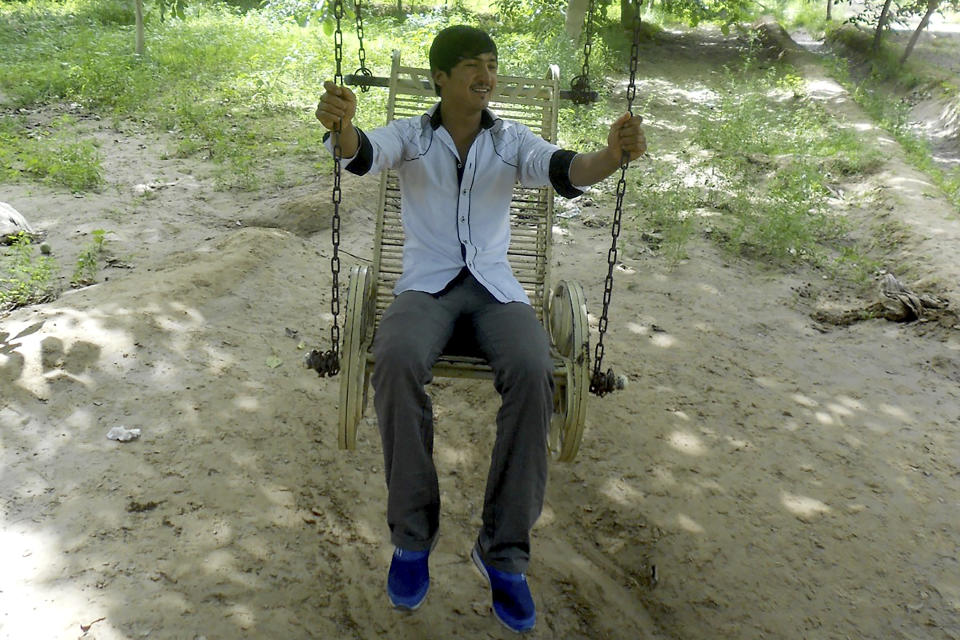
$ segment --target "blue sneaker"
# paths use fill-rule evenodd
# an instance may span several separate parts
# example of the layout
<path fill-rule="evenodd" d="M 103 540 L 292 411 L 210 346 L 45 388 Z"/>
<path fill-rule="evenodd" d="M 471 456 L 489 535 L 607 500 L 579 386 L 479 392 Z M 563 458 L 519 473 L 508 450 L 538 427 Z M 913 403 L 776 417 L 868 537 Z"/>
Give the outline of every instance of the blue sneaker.
<path fill-rule="evenodd" d="M 409 551 L 396 546 L 389 570 L 387 586 L 388 595 L 393 606 L 400 609 L 415 610 L 421 605 L 425 598 L 429 589 L 429 577 L 428 562 L 429 550 L 421 551 Z"/>
<path fill-rule="evenodd" d="M 516 632 L 525 632 L 533 629 L 536 621 L 535 605 L 524 573 L 511 573 L 498 570 L 485 564 L 481 558 L 477 547 L 474 546 L 471 556 L 476 566 L 488 581 L 492 592 L 493 610 L 497 618 L 509 629 Z"/>

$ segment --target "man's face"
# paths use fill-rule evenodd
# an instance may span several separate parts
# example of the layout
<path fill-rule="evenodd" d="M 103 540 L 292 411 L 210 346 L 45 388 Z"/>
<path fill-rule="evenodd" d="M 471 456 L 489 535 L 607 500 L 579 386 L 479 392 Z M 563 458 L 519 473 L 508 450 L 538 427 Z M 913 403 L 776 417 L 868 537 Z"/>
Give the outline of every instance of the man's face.
<path fill-rule="evenodd" d="M 470 111 L 478 111 L 487 107 L 497 82 L 497 56 L 492 53 L 483 53 L 474 57 L 461 59 L 451 70 L 449 74 L 443 71 L 437 71 L 434 75 L 434 81 L 441 89 L 441 99 L 451 105 L 462 107 Z"/>

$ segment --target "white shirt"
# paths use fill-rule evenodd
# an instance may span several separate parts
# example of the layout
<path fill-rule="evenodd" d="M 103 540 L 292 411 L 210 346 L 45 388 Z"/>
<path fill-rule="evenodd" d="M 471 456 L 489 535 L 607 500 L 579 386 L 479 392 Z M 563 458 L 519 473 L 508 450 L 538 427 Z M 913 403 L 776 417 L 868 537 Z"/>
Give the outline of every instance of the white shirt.
<path fill-rule="evenodd" d="M 564 150 L 536 135 L 525 125 L 498 117 L 487 109 L 482 113 L 482 127 L 462 164 L 453 139 L 441 124 L 439 103 L 421 116 L 398 120 L 368 133 L 360 131 L 360 147 L 353 157 L 344 159 L 346 169 L 359 175 L 393 169 L 398 173 L 401 189 L 401 210 L 405 239 L 403 254 L 403 271 L 394 289 L 395 295 L 411 289 L 433 294 L 441 291 L 465 267 L 500 302 L 518 301 L 529 304 L 529 299 L 512 272 L 507 257 L 510 240 L 510 203 L 514 184 L 536 187 L 552 184 L 557 192 L 566 197 L 575 197 L 583 193 L 569 182 L 569 167 L 575 154 Z M 332 154 L 332 141 L 328 138 L 325 144 Z"/>

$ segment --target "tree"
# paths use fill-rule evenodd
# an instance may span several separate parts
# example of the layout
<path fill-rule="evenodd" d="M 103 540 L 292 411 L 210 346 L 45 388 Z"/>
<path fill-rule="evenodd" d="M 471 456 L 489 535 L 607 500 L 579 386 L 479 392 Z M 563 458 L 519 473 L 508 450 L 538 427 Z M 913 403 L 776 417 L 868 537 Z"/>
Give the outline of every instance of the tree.
<path fill-rule="evenodd" d="M 142 56 L 145 52 L 144 19 L 144 15 L 143 0 L 135 0 L 136 30 L 136 54 Z"/>
<path fill-rule="evenodd" d="M 888 23 L 890 18 L 890 5 L 892 4 L 892 0 L 885 0 L 876 28 L 872 46 L 874 50 L 878 50 L 881 42 L 882 34 Z"/>
<path fill-rule="evenodd" d="M 920 2 L 907 8 L 906 12 L 912 14 L 918 14 L 922 9 L 923 15 L 919 24 L 912 34 L 900 60 L 901 65 L 905 62 L 911 53 L 917 42 L 922 31 L 926 29 L 933 14 L 941 11 L 944 6 L 944 0 L 926 0 L 926 2 Z M 960 9 L 960 0 L 952 0 L 946 4 L 955 10 Z"/>

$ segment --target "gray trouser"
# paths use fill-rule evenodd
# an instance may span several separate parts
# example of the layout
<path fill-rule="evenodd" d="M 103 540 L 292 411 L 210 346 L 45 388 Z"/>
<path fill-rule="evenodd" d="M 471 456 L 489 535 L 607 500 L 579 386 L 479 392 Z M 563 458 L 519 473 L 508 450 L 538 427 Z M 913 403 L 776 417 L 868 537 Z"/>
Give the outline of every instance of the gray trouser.
<path fill-rule="evenodd" d="M 393 301 L 381 320 L 374 342 L 375 366 L 372 382 L 384 453 L 388 495 L 387 518 L 393 544 L 408 550 L 427 550 L 438 532 L 440 504 L 438 477 L 433 461 L 433 420 L 431 400 L 424 387 L 432 378 L 431 369 L 451 336 L 458 319 L 473 329 L 477 344 L 495 373 L 494 385 L 503 402 L 497 415 L 497 431 L 488 475 L 478 545 L 484 562 L 502 571 L 525 572 L 530 556 L 530 531 L 541 512 L 547 477 L 547 437 L 553 405 L 553 366 L 547 337 L 532 308 L 524 303 L 500 303 L 470 275 L 445 292 L 436 295 L 412 291 L 403 292 Z"/>

